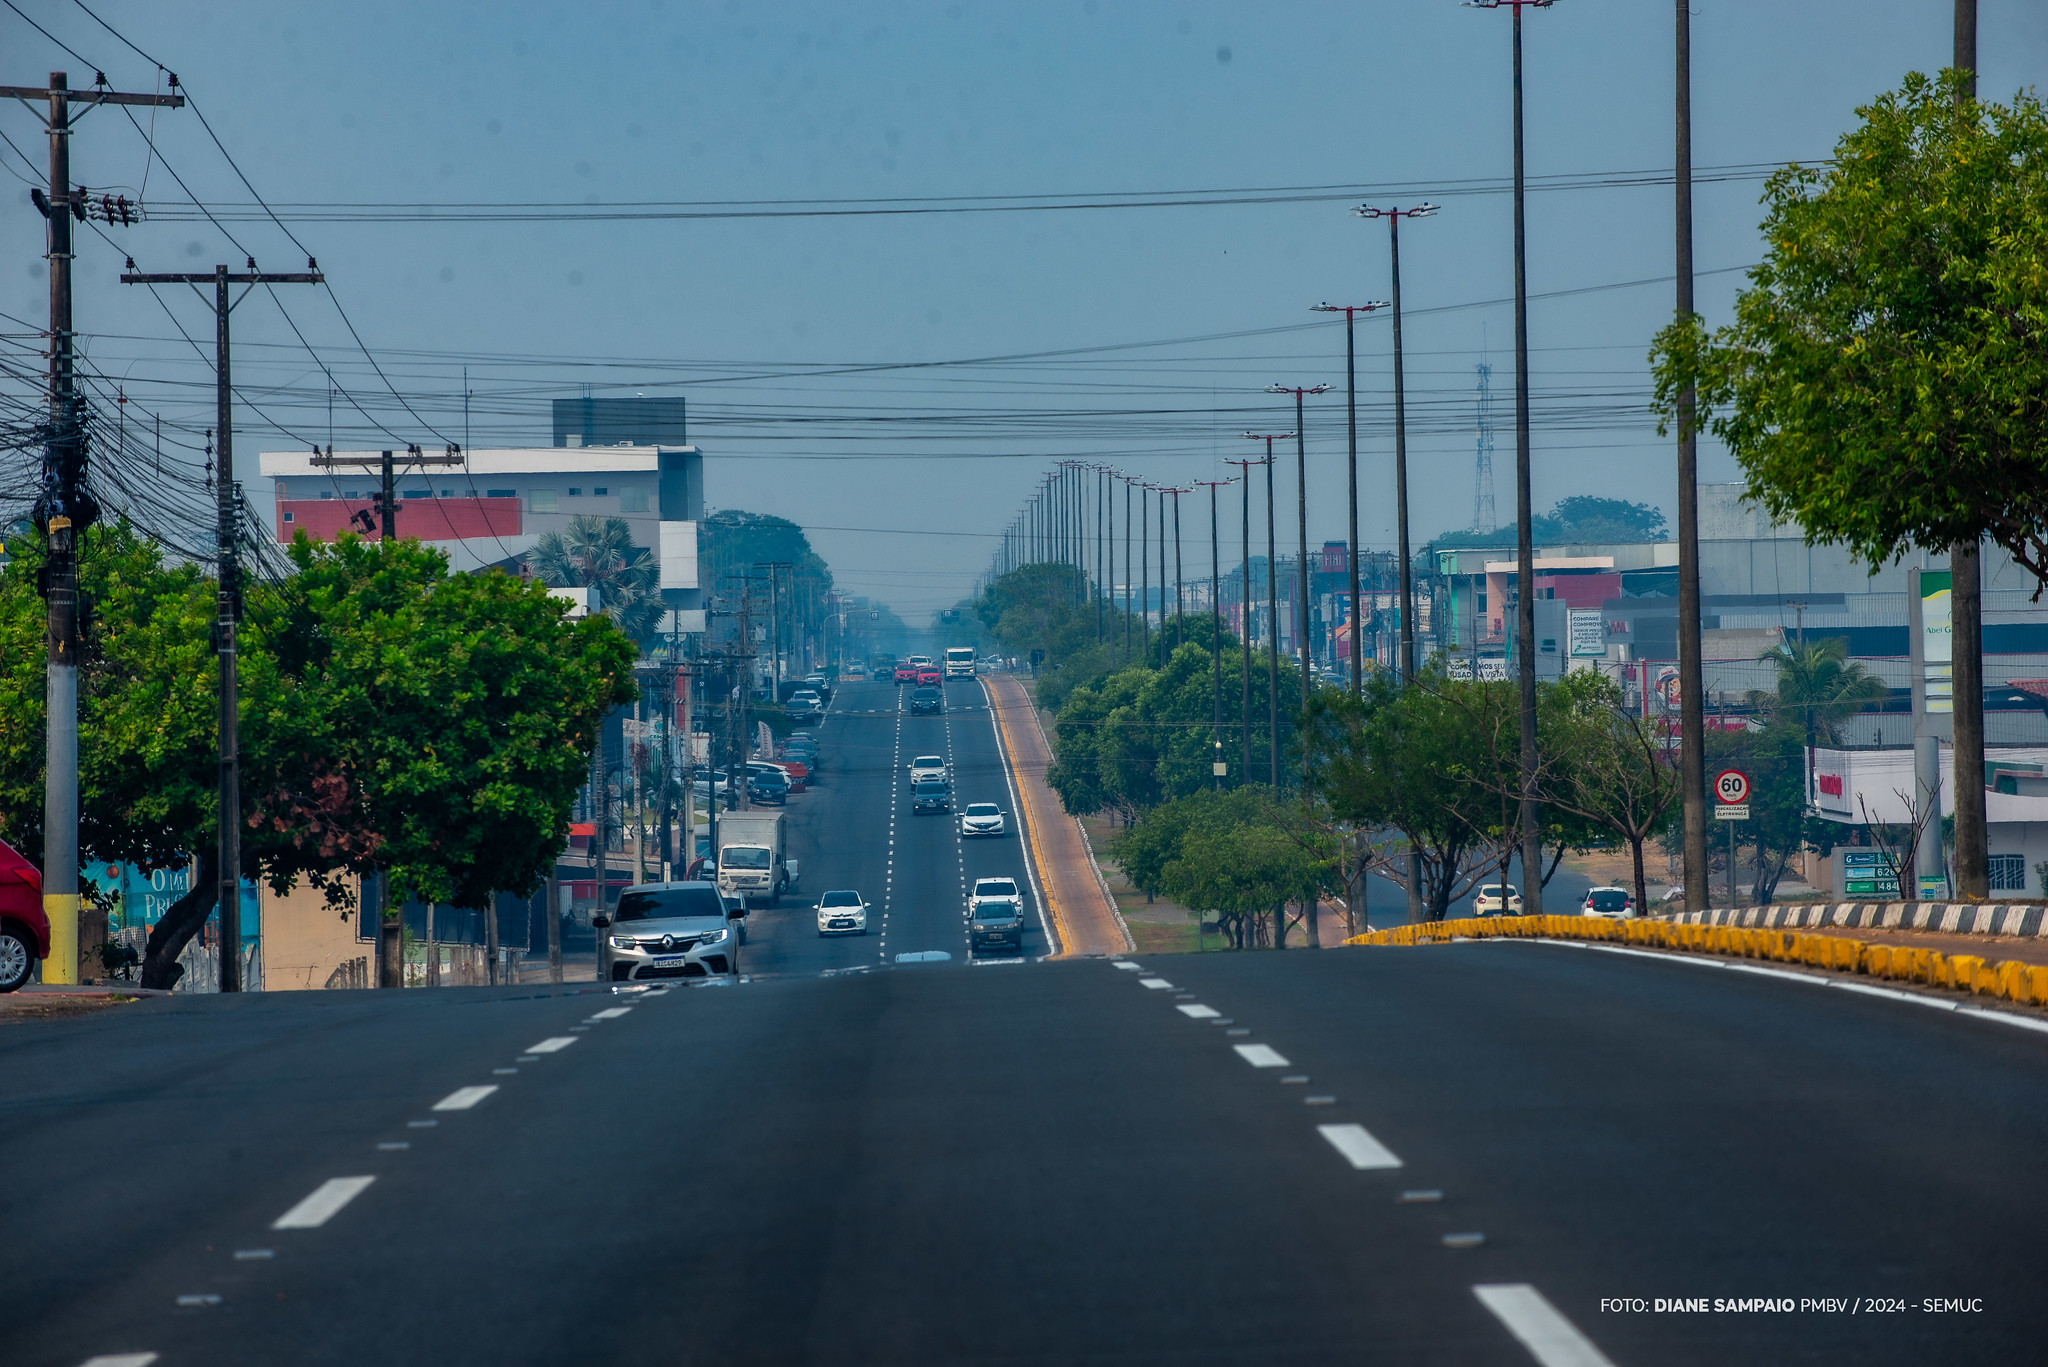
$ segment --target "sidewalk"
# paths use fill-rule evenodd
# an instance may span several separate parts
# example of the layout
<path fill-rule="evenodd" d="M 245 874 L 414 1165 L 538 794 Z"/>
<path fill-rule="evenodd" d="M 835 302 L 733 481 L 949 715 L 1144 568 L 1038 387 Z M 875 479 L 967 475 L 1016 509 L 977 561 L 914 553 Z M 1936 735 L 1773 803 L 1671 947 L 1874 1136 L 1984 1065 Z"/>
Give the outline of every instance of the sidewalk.
<path fill-rule="evenodd" d="M 1020 805 L 1020 822 L 1063 955 L 1126 953 L 1133 945 L 1103 888 L 1079 824 L 1065 813 L 1044 778 L 1052 762 L 1051 751 L 1025 683 L 1004 673 L 982 676 Z"/>

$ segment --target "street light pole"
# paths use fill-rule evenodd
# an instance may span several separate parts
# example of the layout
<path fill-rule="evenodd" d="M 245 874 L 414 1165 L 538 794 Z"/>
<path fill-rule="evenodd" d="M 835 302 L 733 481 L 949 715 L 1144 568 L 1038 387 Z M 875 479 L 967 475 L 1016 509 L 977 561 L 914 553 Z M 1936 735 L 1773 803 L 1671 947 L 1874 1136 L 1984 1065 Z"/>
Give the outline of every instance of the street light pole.
<path fill-rule="evenodd" d="M 1395 418 L 1395 458 L 1397 493 L 1398 552 L 1401 568 L 1400 593 L 1400 647 L 1397 662 L 1399 677 L 1405 682 L 1416 670 L 1414 627 L 1415 620 L 1409 528 L 1409 506 L 1405 438 L 1405 394 L 1398 224 L 1404 217 L 1419 219 L 1436 214 L 1436 205 L 1425 203 L 1409 209 L 1381 209 L 1363 204 L 1355 211 L 1361 218 L 1385 218 L 1390 230 Z"/>
<path fill-rule="evenodd" d="M 1233 481 L 1198 481 L 1197 485 L 1208 487 L 1211 492 L 1212 570 L 1211 581 L 1212 632 L 1211 637 L 1212 661 L 1212 736 L 1215 751 L 1214 774 L 1216 790 L 1220 792 L 1226 766 L 1221 757 L 1220 644 L 1220 543 L 1218 527 L 1218 490 Z"/>
<path fill-rule="evenodd" d="M 1249 468 L 1262 463 L 1269 463 L 1272 437 L 1245 432 L 1244 437 L 1267 441 L 1268 456 L 1263 459 L 1229 460 L 1223 462 L 1239 466 L 1242 473 L 1241 503 L 1242 525 L 1240 622 L 1242 666 L 1241 727 L 1243 774 L 1248 782 L 1251 760 L 1250 715 L 1251 698 L 1250 677 L 1251 643 L 1251 580 L 1249 562 L 1249 503 L 1250 489 Z"/>
<path fill-rule="evenodd" d="M 1268 385 L 1266 392 L 1292 394 L 1295 402 L 1297 423 L 1294 433 L 1297 444 L 1297 463 L 1299 556 L 1297 598 L 1302 705 L 1305 715 L 1311 700 L 1311 665 L 1308 550 L 1306 534 L 1306 480 L 1303 400 L 1305 395 L 1326 393 L 1331 386 L 1325 384 L 1308 387 L 1291 387 L 1277 384 Z"/>
<path fill-rule="evenodd" d="M 1263 460 L 1246 464 L 1264 464 L 1266 472 L 1266 515 L 1268 539 L 1268 551 L 1266 575 L 1268 592 L 1269 752 L 1270 785 L 1277 795 L 1280 785 L 1278 732 L 1277 667 L 1277 577 L 1275 571 L 1275 523 L 1273 473 L 1274 466 L 1273 441 L 1299 435 L 1298 431 L 1290 433 L 1270 434 L 1243 433 L 1244 438 L 1264 440 L 1267 454 Z"/>
<path fill-rule="evenodd" d="M 1548 8 L 1554 0 L 1467 0 L 1475 8 L 1512 10 L 1513 186 L 1513 238 L 1515 307 L 1517 486 L 1517 653 L 1520 690 L 1520 813 L 1525 914 L 1542 915 L 1541 836 L 1535 787 L 1538 764 L 1531 476 L 1530 406 L 1528 368 L 1522 31 L 1523 8 Z"/>
<path fill-rule="evenodd" d="M 1185 641 L 1185 607 L 1183 593 L 1183 571 L 1181 529 L 1178 500 L 1181 494 L 1189 491 L 1175 486 L 1171 491 L 1173 498 L 1176 628 L 1176 651 Z"/>
<path fill-rule="evenodd" d="M 1357 439 L 1355 375 L 1355 314 L 1362 312 L 1371 312 L 1388 306 L 1383 302 L 1376 301 L 1351 307 L 1320 302 L 1313 311 L 1344 313 L 1346 322 L 1347 431 L 1348 437 L 1348 570 L 1350 609 L 1350 642 L 1349 662 L 1351 690 L 1356 697 L 1362 692 L 1362 637 L 1359 613 L 1360 588 L 1358 514 Z"/>

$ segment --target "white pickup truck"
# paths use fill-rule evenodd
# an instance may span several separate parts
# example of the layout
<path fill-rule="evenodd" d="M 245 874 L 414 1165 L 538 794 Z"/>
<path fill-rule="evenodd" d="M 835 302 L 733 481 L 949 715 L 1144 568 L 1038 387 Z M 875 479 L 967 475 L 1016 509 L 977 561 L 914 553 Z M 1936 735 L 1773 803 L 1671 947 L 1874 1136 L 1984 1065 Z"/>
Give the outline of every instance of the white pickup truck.
<path fill-rule="evenodd" d="M 746 811 L 720 814 L 717 823 L 717 884 L 720 892 L 728 898 L 737 898 L 749 905 L 762 902 L 776 906 L 782 893 L 795 887 L 798 880 L 798 865 L 785 857 L 784 816 L 782 812 Z"/>

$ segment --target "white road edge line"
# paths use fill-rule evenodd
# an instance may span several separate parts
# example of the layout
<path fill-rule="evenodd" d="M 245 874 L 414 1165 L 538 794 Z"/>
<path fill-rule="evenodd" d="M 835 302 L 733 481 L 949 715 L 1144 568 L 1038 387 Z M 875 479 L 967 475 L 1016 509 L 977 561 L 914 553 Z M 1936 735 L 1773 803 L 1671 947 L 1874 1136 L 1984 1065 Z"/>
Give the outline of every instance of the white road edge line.
<path fill-rule="evenodd" d="M 430 1108 L 434 1111 L 455 1111 L 471 1109 L 499 1089 L 497 1084 L 469 1086 L 457 1089 Z"/>
<path fill-rule="evenodd" d="M 1540 1367 L 1614 1367 L 1613 1363 L 1530 1284 L 1476 1284 L 1472 1289 L 1476 1298 L 1525 1346 Z"/>
<path fill-rule="evenodd" d="M 528 1048 L 525 1052 L 534 1055 L 553 1053 L 564 1049 L 577 1042 L 575 1036 L 560 1036 L 548 1038 Z"/>
<path fill-rule="evenodd" d="M 1259 1068 L 1288 1067 L 1290 1061 L 1268 1045 L 1262 1044 L 1240 1044 L 1233 1046 L 1234 1051 L 1253 1067 Z"/>
<path fill-rule="evenodd" d="M 374 1176 L 365 1175 L 329 1179 L 272 1223 L 272 1229 L 318 1228 L 324 1224 L 376 1180 Z"/>
<path fill-rule="evenodd" d="M 1324 1139 L 1357 1170 L 1393 1169 L 1403 1167 L 1402 1161 L 1359 1124 L 1320 1124 L 1317 1129 Z"/>

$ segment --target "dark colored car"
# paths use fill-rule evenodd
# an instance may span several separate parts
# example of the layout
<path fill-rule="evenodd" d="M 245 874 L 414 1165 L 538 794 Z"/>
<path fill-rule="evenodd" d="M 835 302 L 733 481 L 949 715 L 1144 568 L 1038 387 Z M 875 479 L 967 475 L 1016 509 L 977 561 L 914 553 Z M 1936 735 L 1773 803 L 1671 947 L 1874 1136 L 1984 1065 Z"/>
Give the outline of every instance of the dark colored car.
<path fill-rule="evenodd" d="M 923 780 L 913 786 L 913 814 L 920 814 L 926 812 L 950 812 L 950 786 L 944 780 Z"/>
<path fill-rule="evenodd" d="M 751 773 L 748 780 L 748 795 L 751 802 L 772 805 L 785 805 L 789 794 L 788 778 L 778 770 L 758 770 Z"/>
<path fill-rule="evenodd" d="M 1009 950 L 1021 952 L 1023 948 L 1024 922 L 1020 901 L 982 901 L 975 906 L 970 925 L 970 949 L 974 954 L 989 950 Z"/>
<path fill-rule="evenodd" d="M 7 843 L 0 840 L 0 992 L 12 992 L 28 982 L 36 962 L 47 958 L 50 946 L 50 928 L 42 906 L 42 882 L 39 870 Z"/>
<path fill-rule="evenodd" d="M 919 671 L 917 667 L 906 662 L 896 665 L 894 671 L 894 681 L 899 684 L 917 682 L 919 677 Z"/>
<path fill-rule="evenodd" d="M 924 665 L 917 668 L 914 677 L 918 685 L 938 686 L 943 684 L 943 675 L 939 667 L 935 665 Z"/>
<path fill-rule="evenodd" d="M 924 714 L 935 715 L 943 712 L 943 694 L 941 688 L 930 686 L 920 686 L 912 690 L 909 703 L 909 711 L 913 714 Z"/>

